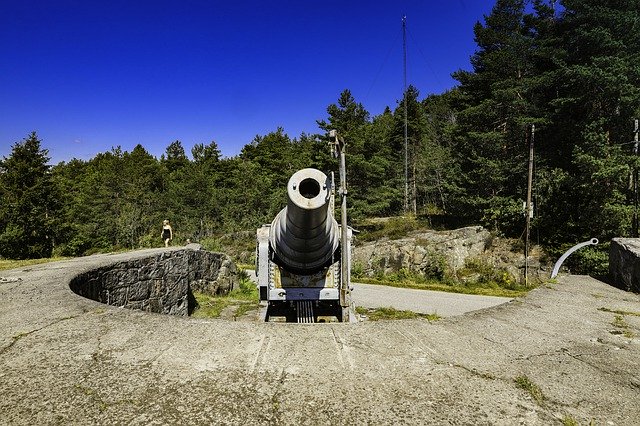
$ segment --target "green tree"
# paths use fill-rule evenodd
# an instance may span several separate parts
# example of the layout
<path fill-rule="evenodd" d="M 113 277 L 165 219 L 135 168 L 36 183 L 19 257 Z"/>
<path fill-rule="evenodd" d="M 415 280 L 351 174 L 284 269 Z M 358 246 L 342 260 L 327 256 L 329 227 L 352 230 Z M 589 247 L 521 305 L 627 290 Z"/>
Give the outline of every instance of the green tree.
<path fill-rule="evenodd" d="M 638 158 L 631 158 L 632 119 L 638 117 L 640 110 L 640 35 L 631 29 L 638 25 L 640 2 L 609 0 L 600 1 L 588 0 L 581 1 L 564 0 L 563 9 L 553 28 L 560 51 L 555 57 L 556 70 L 550 83 L 555 92 L 550 101 L 549 115 L 551 122 L 543 135 L 545 160 L 553 169 L 545 172 L 544 177 L 549 183 L 542 195 L 546 210 L 540 220 L 540 227 L 549 245 L 556 247 L 597 236 L 604 241 L 631 233 L 632 199 L 628 184 L 631 171 Z M 600 260 L 606 262 L 606 245 L 597 253 Z M 582 262 L 583 254 L 579 253 L 569 262 Z"/>
<path fill-rule="evenodd" d="M 394 184 L 395 180 L 389 181 L 390 177 L 394 176 L 394 171 L 390 161 L 394 156 L 390 145 L 392 132 L 391 115 L 389 111 L 374 125 L 370 120 L 370 116 L 362 104 L 357 102 L 349 90 L 344 90 L 340 95 L 336 104 L 332 104 L 327 107 L 328 118 L 317 121 L 319 127 L 327 133 L 331 130 L 336 130 L 346 142 L 348 198 L 351 218 L 357 219 L 372 215 L 389 213 L 394 202 L 386 197 L 394 193 L 386 190 Z M 330 150 L 328 145 L 330 140 L 325 137 L 323 151 L 325 172 L 338 171 L 337 161 L 328 157 Z"/>
<path fill-rule="evenodd" d="M 166 149 L 165 154 L 162 155 L 161 160 L 170 173 L 175 171 L 181 168 L 186 166 L 189 162 L 185 152 L 184 148 L 179 140 L 176 140 L 169 145 Z"/>
<path fill-rule="evenodd" d="M 0 160 L 0 256 L 19 259 L 50 257 L 53 248 L 55 236 L 54 230 L 59 203 L 51 175 L 47 150 L 41 148 L 41 142 L 34 131 L 26 139 L 13 145 L 11 155 Z"/>
<path fill-rule="evenodd" d="M 353 190 L 353 207 L 360 216 L 389 216 L 401 213 L 403 209 L 403 191 L 402 176 L 403 164 L 399 153 L 395 151 L 393 143 L 396 138 L 393 113 L 387 107 L 383 113 L 373 118 L 372 122 L 365 129 L 360 161 L 352 174 L 362 173 L 363 178 L 359 180 L 359 186 L 357 191 Z M 351 167 L 351 158 L 348 156 L 347 169 Z"/>
<path fill-rule="evenodd" d="M 191 151 L 194 162 L 199 163 L 205 163 L 209 164 L 218 162 L 221 158 L 221 152 L 216 142 L 212 141 L 207 145 L 200 143 L 194 145 Z"/>
<path fill-rule="evenodd" d="M 458 104 L 459 136 L 454 150 L 461 168 L 462 186 L 465 190 L 464 196 L 460 199 L 459 208 L 461 212 L 470 212 L 473 219 L 480 220 L 496 229 L 513 234 L 519 233 L 522 224 L 521 205 L 526 187 L 526 165 L 527 151 L 525 141 L 527 126 L 539 122 L 534 106 L 535 95 L 531 81 L 537 74 L 532 54 L 535 50 L 535 31 L 530 27 L 531 15 L 525 13 L 525 0 L 497 0 L 490 14 L 485 17 L 485 24 L 478 23 L 473 27 L 478 49 L 471 59 L 473 71 L 458 71 L 453 76 L 460 81 Z"/>
<path fill-rule="evenodd" d="M 285 192 L 287 183 L 292 174 L 299 169 L 308 166 L 308 164 L 303 164 L 302 159 L 295 155 L 296 151 L 296 146 L 289 136 L 285 133 L 283 128 L 280 127 L 275 131 L 263 136 L 257 135 L 251 143 L 244 146 L 239 156 L 240 160 L 250 161 L 256 165 L 259 174 L 264 176 L 264 178 L 269 180 L 278 188 L 284 188 Z"/>
<path fill-rule="evenodd" d="M 411 84 L 394 112 L 394 130 L 393 151 L 401 166 L 397 169 L 402 171 L 402 187 L 406 185 L 407 199 L 406 211 L 417 215 L 418 197 L 418 166 L 425 153 L 424 149 L 426 134 L 426 116 L 423 108 L 419 101 L 419 90 Z M 407 134 L 406 147 L 404 138 L 405 114 L 405 104 L 406 102 Z"/>
<path fill-rule="evenodd" d="M 212 141 L 208 145 L 196 144 L 192 149 L 193 161 L 191 165 L 187 184 L 185 190 L 189 198 L 187 203 L 191 204 L 193 211 L 188 233 L 185 237 L 198 241 L 203 238 L 212 236 L 219 233 L 222 225 L 221 200 L 221 187 L 225 166 L 227 161 L 222 159 L 220 151 L 216 142 Z"/>
<path fill-rule="evenodd" d="M 161 196 L 166 190 L 161 167 L 157 160 L 139 143 L 131 152 L 124 152 L 122 156 L 123 186 L 122 200 L 118 210 L 115 224 L 118 244 L 128 248 L 135 248 L 139 247 L 144 236 L 150 238 L 156 235 L 163 217 L 165 198 Z"/>
<path fill-rule="evenodd" d="M 237 157 L 226 161 L 226 167 L 228 171 L 217 195 L 220 200 L 220 213 L 222 217 L 222 230 L 228 232 L 251 229 L 255 229 L 265 223 L 271 223 L 276 213 L 286 204 L 286 183 L 291 175 L 288 175 L 284 184 L 280 183 L 276 185 L 271 180 L 271 176 L 276 176 L 265 172 L 264 168 L 257 162 Z"/>
<path fill-rule="evenodd" d="M 458 177 L 460 173 L 458 165 L 453 156 L 454 138 L 457 120 L 457 113 L 452 107 L 452 99 L 459 94 L 455 89 L 440 95 L 432 95 L 424 99 L 421 103 L 425 119 L 421 146 L 417 158 L 417 172 L 416 179 L 418 191 L 417 196 L 423 213 L 430 217 L 435 215 L 443 217 L 447 215 L 452 199 L 459 196 L 461 191 Z"/>
<path fill-rule="evenodd" d="M 85 196 L 85 191 L 89 193 L 91 189 L 86 181 L 89 175 L 89 163 L 75 158 L 67 163 L 62 162 L 52 168 L 52 175 L 57 188 L 64 189 L 63 193 L 58 230 L 58 242 L 55 253 L 60 255 L 71 256 L 81 255 L 97 245 L 90 230 L 96 225 L 90 212 L 90 204 L 86 202 L 96 199 Z"/>

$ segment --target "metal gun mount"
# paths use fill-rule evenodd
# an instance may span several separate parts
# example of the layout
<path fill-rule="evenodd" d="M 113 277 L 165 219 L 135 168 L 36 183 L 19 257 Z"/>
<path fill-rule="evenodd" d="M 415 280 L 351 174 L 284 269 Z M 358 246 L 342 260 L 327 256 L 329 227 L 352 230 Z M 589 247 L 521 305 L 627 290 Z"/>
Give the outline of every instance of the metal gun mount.
<path fill-rule="evenodd" d="M 352 231 L 348 228 L 338 225 L 330 208 L 333 189 L 332 181 L 322 171 L 309 168 L 298 171 L 292 175 L 287 185 L 288 203 L 276 216 L 270 225 L 264 225 L 257 230 L 257 245 L 256 268 L 261 301 L 266 302 L 265 321 L 309 322 L 340 321 L 350 321 L 353 317 L 350 294 L 349 281 Z"/>

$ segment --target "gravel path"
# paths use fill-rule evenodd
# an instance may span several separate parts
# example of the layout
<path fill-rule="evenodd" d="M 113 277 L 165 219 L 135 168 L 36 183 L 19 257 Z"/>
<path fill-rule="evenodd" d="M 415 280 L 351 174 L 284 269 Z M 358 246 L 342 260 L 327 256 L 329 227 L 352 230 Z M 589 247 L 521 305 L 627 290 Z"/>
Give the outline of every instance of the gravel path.
<path fill-rule="evenodd" d="M 489 296 L 461 294 L 401 288 L 386 286 L 355 283 L 352 295 L 355 305 L 370 308 L 387 307 L 427 314 L 436 314 L 442 317 L 460 315 L 464 313 L 487 308 L 509 302 L 511 298 Z"/>
<path fill-rule="evenodd" d="M 355 305 L 369 308 L 390 307 L 400 310 L 406 310 L 426 314 L 436 314 L 442 317 L 449 317 L 495 306 L 509 302 L 512 298 L 452 293 L 392 287 L 390 286 L 352 283 L 353 287 L 352 297 Z M 255 271 L 251 270 L 246 270 L 252 280 L 257 283 Z"/>

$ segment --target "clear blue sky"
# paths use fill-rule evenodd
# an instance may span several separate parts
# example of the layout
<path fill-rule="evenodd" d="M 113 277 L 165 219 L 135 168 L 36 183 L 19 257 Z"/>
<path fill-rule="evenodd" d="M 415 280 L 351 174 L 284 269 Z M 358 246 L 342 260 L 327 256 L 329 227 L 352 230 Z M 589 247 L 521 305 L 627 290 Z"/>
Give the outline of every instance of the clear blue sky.
<path fill-rule="evenodd" d="M 473 24 L 491 11 L 494 0 L 391 0 L 387 1 L 341 0 L 234 1 L 38 0 L 0 0 L 0 156 L 8 156 L 11 146 L 35 130 L 55 163 L 75 158 L 88 159 L 117 145 L 129 151 L 139 142 L 154 156 L 160 156 L 171 142 L 180 139 L 188 154 L 195 143 L 217 142 L 224 156 L 234 156 L 258 134 L 263 135 L 281 126 L 291 137 L 319 131 L 315 120 L 326 118 L 326 107 L 337 100 L 341 91 L 348 88 L 373 116 L 381 113 L 387 104 L 393 108 L 402 94 L 402 15 L 407 14 L 408 37 L 408 80 L 424 95 L 440 93 L 456 84 L 449 74 L 461 68 L 470 69 L 469 58 L 475 50 Z"/>

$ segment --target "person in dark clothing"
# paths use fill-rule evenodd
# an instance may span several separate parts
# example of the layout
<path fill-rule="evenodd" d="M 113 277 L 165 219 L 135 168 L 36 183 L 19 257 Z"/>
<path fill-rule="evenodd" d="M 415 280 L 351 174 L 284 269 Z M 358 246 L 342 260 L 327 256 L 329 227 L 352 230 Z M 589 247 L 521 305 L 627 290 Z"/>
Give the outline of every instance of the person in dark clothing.
<path fill-rule="evenodd" d="M 171 224 L 170 226 L 169 220 L 164 220 L 163 223 L 163 227 L 161 235 L 161 237 L 165 244 L 165 247 L 168 247 L 170 242 L 173 238 L 173 234 Z"/>

